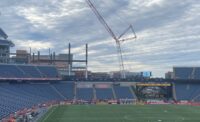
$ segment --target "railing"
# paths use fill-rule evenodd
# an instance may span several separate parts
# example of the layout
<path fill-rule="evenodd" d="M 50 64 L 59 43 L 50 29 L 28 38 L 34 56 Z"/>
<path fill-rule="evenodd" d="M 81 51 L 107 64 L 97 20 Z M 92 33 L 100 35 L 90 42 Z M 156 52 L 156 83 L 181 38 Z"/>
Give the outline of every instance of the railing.
<path fill-rule="evenodd" d="M 17 80 L 15 81 L 22 80 L 26 80 L 31 81 L 42 80 L 40 81 L 53 80 L 51 81 L 56 80 L 63 80 L 60 78 L 6 78 L 0 77 L 0 80 Z"/>

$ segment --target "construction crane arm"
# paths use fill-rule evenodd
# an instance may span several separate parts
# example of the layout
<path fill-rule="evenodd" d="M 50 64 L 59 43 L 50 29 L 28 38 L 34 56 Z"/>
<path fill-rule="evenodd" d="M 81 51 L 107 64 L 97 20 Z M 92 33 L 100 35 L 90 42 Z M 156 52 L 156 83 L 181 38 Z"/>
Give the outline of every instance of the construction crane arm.
<path fill-rule="evenodd" d="M 86 0 L 87 3 L 97 17 L 98 19 L 108 32 L 112 37 L 114 39 L 117 41 L 117 39 L 114 33 L 108 25 L 104 19 L 97 10 L 91 2 L 90 0 Z"/>
<path fill-rule="evenodd" d="M 125 41 L 130 40 L 138 38 L 137 37 L 132 25 L 131 25 L 118 37 L 119 41 L 123 41 L 121 42 Z M 129 30 L 131 30 L 133 35 L 135 36 L 132 37 L 121 39 Z"/>
<path fill-rule="evenodd" d="M 117 38 L 113 31 L 112 30 L 108 25 L 104 19 L 100 14 L 93 4 L 90 0 L 86 0 L 87 3 L 96 16 L 100 22 L 105 28 L 112 37 L 116 42 L 117 50 L 119 61 L 120 67 L 121 77 L 123 78 L 127 77 L 125 75 L 124 67 L 123 58 L 121 47 L 121 43 L 119 43 L 127 40 L 134 39 L 136 38 L 136 35 L 133 29 L 132 25 L 131 25 Z M 134 37 L 132 37 L 121 39 L 130 29 L 134 35 Z"/>

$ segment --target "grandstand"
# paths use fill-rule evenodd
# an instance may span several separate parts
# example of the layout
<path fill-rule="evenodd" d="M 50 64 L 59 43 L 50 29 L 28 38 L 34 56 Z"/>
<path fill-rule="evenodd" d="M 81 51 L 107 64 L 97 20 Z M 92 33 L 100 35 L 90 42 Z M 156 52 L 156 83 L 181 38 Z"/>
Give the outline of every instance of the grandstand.
<path fill-rule="evenodd" d="M 134 99 L 134 97 L 135 95 L 131 93 L 131 89 L 130 91 L 131 88 L 127 86 L 114 86 L 114 88 L 117 100 L 118 99 Z"/>
<path fill-rule="evenodd" d="M 127 72 L 127 76 L 130 76 L 125 79 L 120 79 L 119 74 L 121 72 L 114 72 L 111 78 L 108 72 L 101 73 L 103 72 L 92 73 L 87 71 L 88 55 L 88 46 L 86 43 L 86 59 L 82 60 L 74 60 L 70 50 L 71 46 L 69 43 L 69 54 L 65 54 L 55 55 L 55 53 L 48 55 L 40 55 L 39 50 L 37 55 L 29 53 L 23 50 L 17 50 L 16 56 L 10 57 L 10 51 L 10 47 L 14 46 L 14 44 L 6 38 L 8 37 L 0 28 L 0 107 L 0 121 L 7 122 L 7 118 L 13 118 L 20 122 L 23 121 L 36 121 L 49 109 L 50 114 L 54 109 L 51 106 L 75 104 L 122 104 L 125 106 L 117 106 L 116 108 L 112 106 L 89 106 L 80 106 L 70 109 L 72 107 L 66 106 L 55 107 L 58 120 L 63 121 L 71 119 L 73 122 L 73 118 L 68 117 L 72 113 L 76 113 L 71 116 L 79 118 L 79 114 L 84 115 L 88 113 L 93 114 L 93 117 L 100 115 L 106 119 L 113 121 L 140 121 L 147 116 L 148 118 L 143 120 L 146 122 L 150 118 L 154 121 L 160 121 L 157 119 L 163 111 L 163 106 L 157 108 L 158 113 L 154 115 L 152 111 L 156 109 L 154 105 L 147 109 L 140 106 L 126 106 L 123 104 L 128 104 L 133 105 L 137 104 L 141 105 L 146 104 L 173 104 L 196 105 L 200 105 L 200 85 L 199 81 L 200 67 L 174 67 L 173 72 L 169 72 L 171 78 L 167 79 L 151 78 L 151 72 L 136 73 Z M 85 63 L 85 67 L 73 67 L 73 62 L 80 62 Z M 165 114 L 172 110 L 176 110 L 177 107 L 166 106 L 164 113 Z M 144 117 L 142 112 L 142 118 L 133 117 L 134 115 L 138 115 L 137 111 L 142 111 L 147 114 Z M 29 116 L 31 112 L 40 114 L 32 120 Z M 179 111 L 180 115 L 174 116 L 173 120 L 180 121 L 175 118 L 184 114 Z M 92 122 L 96 118 L 88 118 L 88 114 L 85 121 L 92 120 Z M 52 116 L 51 121 L 55 121 L 55 111 Z M 194 114 L 200 113 L 197 109 L 192 108 L 195 111 Z M 192 113 L 190 118 L 186 118 L 190 120 L 194 119 Z M 168 121 L 169 117 L 167 115 L 164 120 Z M 126 116 L 133 112 L 131 117 Z M 77 120 L 75 122 L 80 122 L 85 120 Z M 93 111 L 89 111 L 90 108 L 95 110 Z M 63 119 L 66 116 L 69 118 Z M 27 120 L 28 117 L 31 120 Z M 152 116 L 156 118 L 155 120 Z M 175 115 L 176 113 L 171 114 Z M 49 119 L 44 120 L 48 121 Z"/>
<path fill-rule="evenodd" d="M 176 79 L 187 80 L 189 79 L 194 80 L 199 80 L 200 78 L 200 67 L 173 67 L 173 71 L 174 77 L 172 78 Z"/>
<path fill-rule="evenodd" d="M 93 93 L 93 89 L 91 88 L 77 88 L 76 97 L 77 99 L 82 100 L 88 101 L 92 101 L 94 99 L 93 95 L 94 97 Z"/>
<path fill-rule="evenodd" d="M 126 82 L 118 82 L 118 84 L 111 82 L 80 82 L 66 81 L 48 82 L 50 81 L 44 82 L 36 82 L 32 81 L 30 82 L 25 82 L 21 83 L 13 82 L 0 83 L 0 119 L 7 117 L 10 115 L 27 108 L 32 108 L 35 106 L 39 106 L 44 104 L 53 103 L 58 103 L 63 101 L 68 102 L 72 104 L 76 100 L 78 103 L 104 101 L 104 102 L 112 100 L 117 100 L 119 104 L 129 103 L 131 102 L 125 102 L 121 100 L 136 100 L 141 97 L 135 95 L 140 95 L 135 93 L 136 92 L 134 88 L 137 84 L 129 82 L 125 83 Z M 175 91 L 173 93 L 176 98 L 170 98 L 179 102 L 183 101 L 198 102 L 200 101 L 200 84 L 198 83 L 176 82 L 173 83 Z M 148 85 L 152 87 L 152 82 Z M 157 84 L 156 82 L 157 86 L 164 84 Z M 144 84 L 147 86 L 148 83 Z M 17 76 L 18 73 L 14 75 Z M 29 77 L 31 76 L 26 76 Z"/>
<path fill-rule="evenodd" d="M 105 100 L 114 99 L 113 93 L 111 88 L 95 88 L 96 92 L 97 99 L 101 100 Z"/>
<path fill-rule="evenodd" d="M 56 68 L 53 66 L 45 66 L 33 65 L 29 65 L 11 64 L 0 64 L 0 80 L 48 80 L 60 80 L 59 75 Z"/>
<path fill-rule="evenodd" d="M 75 84 L 72 82 L 68 82 L 66 83 L 56 83 L 52 84 L 52 85 L 57 92 L 57 93 L 61 94 L 62 97 L 64 97 L 64 99 L 69 100 L 73 100 L 75 95 Z"/>
<path fill-rule="evenodd" d="M 139 101 L 148 104 L 190 104 L 199 104 L 200 100 L 200 84 L 197 80 L 192 81 L 182 80 L 174 80 L 170 81 L 153 79 L 146 80 L 142 79 L 137 79 L 136 78 L 137 82 L 126 79 L 122 81 L 113 79 L 107 79 L 102 81 L 98 79 L 89 82 L 76 80 L 70 81 L 62 80 L 55 66 L 44 65 L 18 64 L 0 64 L 0 81 L 1 79 L 0 88 L 0 121 L 12 115 L 18 116 L 23 111 L 28 109 L 35 110 L 35 108 L 43 108 L 43 106 L 55 104 L 102 104 L 100 103 L 109 104 L 135 104 Z M 24 114 L 27 114 L 26 110 Z"/>
<path fill-rule="evenodd" d="M 0 113 L 0 117 L 1 119 L 20 110 L 22 110 L 26 108 L 31 108 L 38 105 L 53 101 L 65 101 L 63 100 L 73 101 L 75 97 L 77 100 L 92 101 L 93 99 L 102 100 L 109 100 L 114 99 L 113 94 L 113 92 L 111 88 L 98 88 L 92 87 L 96 85 L 95 84 L 99 85 L 99 83 L 94 83 L 91 88 L 87 88 L 79 87 L 83 84 L 81 82 L 78 88 L 77 83 L 71 82 L 58 82 L 56 83 L 10 83 L 12 84 L 6 83 L 1 83 L 0 86 L 0 107 L 2 111 Z M 133 96 L 130 91 L 128 87 L 123 87 L 117 86 L 119 87 L 114 87 L 117 92 L 116 91 L 117 97 L 117 99 L 121 99 L 126 98 L 133 99 Z M 106 84 L 106 83 L 103 85 L 111 85 L 110 83 Z M 128 93 L 128 95 L 123 95 L 121 94 L 125 94 Z M 93 96 L 97 96 L 96 98 Z"/>
<path fill-rule="evenodd" d="M 182 82 L 184 83 L 177 82 L 179 83 L 175 83 L 175 88 L 176 100 L 179 101 L 187 101 L 200 102 L 200 84 L 198 83 L 194 83 Z"/>
<path fill-rule="evenodd" d="M 64 100 L 61 95 L 56 92 L 55 89 L 52 88 L 50 84 L 0 84 L 0 106 L 1 110 L 0 115 L 1 120 L 2 118 L 14 113 L 20 110 L 22 110 L 26 108 L 30 108 L 37 105 L 52 101 L 60 100 Z"/>
<path fill-rule="evenodd" d="M 115 81 L 113 78 L 110 82 L 109 79 L 103 81 L 99 80 L 90 82 L 80 81 L 72 80 L 74 81 L 64 81 L 61 79 L 56 67 L 47 65 L 8 64 L 0 64 L 0 81 L 1 79 L 0 88 L 0 120 L 8 117 L 11 115 L 17 115 L 23 111 L 29 109 L 34 110 L 34 108 L 43 108 L 44 105 L 59 104 L 98 104 L 102 103 L 109 104 L 135 104 L 139 101 L 142 101 L 147 104 L 171 104 L 169 103 L 177 104 L 181 104 L 185 103 L 190 104 L 198 104 L 200 101 L 200 83 L 197 81 L 191 81 L 189 82 L 185 80 L 181 81 L 172 80 L 171 82 L 165 80 L 161 81 L 151 80 L 144 81 L 144 79 L 137 79 L 137 82 L 128 80 L 126 81 Z"/>
<path fill-rule="evenodd" d="M 86 22 L 79 22 L 74 26 L 71 20 L 67 20 L 67 23 L 62 23 L 67 18 L 80 19 L 89 14 L 83 10 L 88 11 L 81 2 L 55 1 L 49 6 L 48 2 L 39 3 L 41 7 L 45 3 L 45 9 L 38 8 L 37 1 L 28 2 L 15 6 L 10 5 L 4 0 L 1 5 L 1 8 L 9 11 L 3 14 L 8 20 L 2 19 L 2 23 L 10 22 L 14 25 L 21 20 L 26 20 L 26 24 L 18 24 L 15 28 L 27 26 L 28 33 L 24 33 L 26 29 L 24 30 L 14 30 L 12 37 L 22 31 L 25 36 L 18 36 L 17 41 L 20 46 L 29 45 L 30 51 L 22 49 L 11 52 L 10 48 L 16 45 L 8 38 L 8 36 L 0 27 L 0 122 L 102 122 L 200 122 L 200 66 L 184 66 L 180 67 L 176 66 L 170 71 L 166 73 L 166 79 L 160 78 L 153 78 L 151 69 L 157 70 L 157 72 L 167 69 L 170 64 L 178 64 L 180 60 L 184 62 L 180 64 L 190 64 L 196 61 L 194 55 L 190 56 L 189 55 L 198 51 L 198 49 L 190 50 L 183 45 L 183 49 L 175 45 L 178 41 L 182 42 L 189 39 L 187 44 L 200 38 L 195 36 L 199 32 L 194 32 L 188 25 L 186 29 L 190 30 L 188 38 L 184 38 L 185 30 L 182 34 L 177 30 L 171 29 L 174 27 L 179 27 L 178 21 L 169 22 L 177 15 L 182 16 L 184 24 L 188 24 L 196 9 L 199 5 L 188 4 L 191 2 L 179 2 L 182 6 L 175 7 L 170 4 L 150 0 L 139 6 L 142 2 L 138 0 L 136 4 L 130 0 L 128 1 L 116 3 L 113 1 L 98 5 L 104 8 L 109 7 L 109 10 L 103 10 L 109 22 L 107 24 L 100 12 L 90 0 L 86 0 L 89 6 L 108 32 L 113 38 L 117 45 L 117 55 L 111 51 L 104 49 L 99 52 L 94 48 L 102 48 L 104 44 L 106 48 L 112 48 L 108 36 L 102 37 L 102 31 L 98 29 L 98 25 L 93 28 L 82 27 L 83 24 L 93 23 L 93 18 L 86 18 Z M 150 40 L 157 39 L 161 36 L 166 39 L 165 42 L 158 45 L 159 41 L 147 43 L 147 40 L 132 46 L 132 42 L 125 42 L 129 40 L 136 39 L 136 34 L 132 24 L 125 29 L 122 34 L 118 35 L 121 27 L 127 25 L 119 22 L 112 23 L 112 20 L 123 20 L 123 18 L 113 16 L 110 12 L 114 10 L 121 13 L 115 15 L 124 15 L 127 19 L 130 10 L 136 10 L 141 7 L 147 8 L 136 15 L 131 16 L 135 18 L 138 15 L 147 14 L 151 12 L 153 16 L 143 16 L 143 19 L 152 19 L 146 24 L 149 28 L 146 31 L 141 24 L 145 24 L 141 19 L 134 20 L 130 18 L 127 22 L 133 22 L 137 24 L 137 29 L 144 38 L 139 38 L 140 41 L 153 35 L 152 31 L 159 32 L 159 29 L 166 29 L 167 35 L 163 33 L 158 33 L 157 37 Z M 95 38 L 94 32 L 90 33 L 93 37 L 85 36 L 81 37 L 82 42 L 78 43 L 74 30 L 78 30 L 78 34 L 85 34 L 91 30 L 97 30 L 99 35 Z M 91 44 L 91 52 L 88 51 L 88 44 L 78 47 L 78 45 L 97 39 L 97 40 Z M 179 14 L 175 15 L 171 14 L 172 11 L 162 11 L 167 7 L 175 11 L 180 8 Z M 72 50 L 70 42 L 67 47 L 63 40 L 67 39 L 72 41 L 76 48 Z M 93 65 L 89 65 L 88 57 L 91 54 L 93 61 Z M 62 54 L 54 52 L 56 46 L 60 47 Z M 39 32 L 35 32 L 41 28 L 45 28 L 47 24 L 51 24 L 45 29 Z M 119 59 L 119 65 L 113 62 L 117 56 Z M 170 63 L 163 60 L 170 58 L 174 58 Z M 114 33 L 109 23 L 111 22 L 116 31 Z M 27 4 L 31 4 L 30 10 L 25 8 Z M 146 58 L 146 64 L 141 54 L 145 54 Z M 134 72 L 140 68 L 147 71 Z M 43 23 L 46 19 L 50 19 L 50 23 Z M 68 35 L 63 35 L 62 31 L 68 31 Z M 111 65 L 109 66 L 102 66 L 103 62 Z M 186 13 L 191 16 L 183 16 L 182 12 Z M 136 52 L 133 57 L 125 57 L 132 56 L 132 51 Z M 184 56 L 188 56 L 187 60 L 183 60 Z M 77 28 L 70 30 L 72 25 Z M 111 67 L 118 66 L 118 72 L 116 69 Z M 17 10 L 15 14 L 12 15 L 13 10 Z M 158 15 L 155 10 L 161 10 Z M 164 51 L 155 54 L 154 51 Z M 99 54 L 102 52 L 109 54 L 103 55 Z M 45 39 L 47 44 L 42 46 Z M 148 61 L 155 58 L 153 63 Z M 56 23 L 57 20 L 62 22 L 61 24 Z M 168 31 L 176 33 L 171 35 Z M 55 44 L 54 40 L 61 42 Z M 76 6 L 75 10 L 70 6 Z M 154 20 L 154 26 L 150 26 Z M 196 21 L 191 25 L 197 25 Z M 133 46 L 137 50 L 131 50 Z M 136 62 L 130 62 L 133 58 Z M 57 17 L 56 13 L 62 14 Z M 65 9 L 68 5 L 71 8 Z M 31 12 L 31 17 L 27 15 Z M 169 15 L 164 18 L 164 14 Z M 162 21 L 157 21 L 160 17 Z M 119 24 L 116 28 L 114 24 Z M 26 39 L 28 43 L 23 43 Z M 141 45 L 146 43 L 146 47 Z M 33 45 L 29 44 L 36 41 Z M 165 28 L 159 28 L 160 25 Z M 97 72 L 89 71 L 91 69 Z M 127 8 L 122 10 L 119 8 Z M 110 58 L 114 60 L 106 60 Z M 194 48 L 194 45 L 189 46 Z M 17 45 L 16 49 L 20 48 Z M 170 52 L 165 52 L 170 49 Z M 150 66 L 151 64 L 157 67 Z M 6 30 L 13 30 L 10 28 Z M 166 66 L 159 66 L 162 64 Z M 48 54 L 46 53 L 48 48 Z M 36 51 L 35 49 L 41 49 Z"/>

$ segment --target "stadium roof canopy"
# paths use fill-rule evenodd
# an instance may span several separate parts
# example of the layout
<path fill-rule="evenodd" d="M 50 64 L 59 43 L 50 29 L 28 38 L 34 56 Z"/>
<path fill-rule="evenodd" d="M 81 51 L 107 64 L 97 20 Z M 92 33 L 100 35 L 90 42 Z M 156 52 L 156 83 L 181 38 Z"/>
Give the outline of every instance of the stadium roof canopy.
<path fill-rule="evenodd" d="M 0 39 L 0 45 L 3 46 L 7 46 L 14 47 L 15 46 L 13 42 L 9 40 Z"/>
<path fill-rule="evenodd" d="M 14 43 L 10 40 L 6 39 L 8 38 L 8 35 L 3 31 L 4 30 L 0 28 L 0 45 L 3 46 L 8 46 L 13 47 L 14 45 Z"/>
<path fill-rule="evenodd" d="M 5 39 L 9 38 L 8 37 L 8 36 L 0 27 L 0 37 L 1 37 Z"/>

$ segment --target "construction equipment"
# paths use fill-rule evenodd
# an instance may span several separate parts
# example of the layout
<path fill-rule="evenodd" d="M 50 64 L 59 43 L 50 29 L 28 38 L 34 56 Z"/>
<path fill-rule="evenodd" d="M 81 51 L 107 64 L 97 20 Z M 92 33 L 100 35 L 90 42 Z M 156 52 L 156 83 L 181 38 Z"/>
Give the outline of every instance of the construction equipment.
<path fill-rule="evenodd" d="M 118 37 L 116 36 L 112 30 L 108 25 L 104 19 L 100 14 L 96 8 L 90 0 L 86 0 L 87 3 L 96 16 L 100 22 L 105 28 L 115 41 L 116 42 L 117 50 L 119 61 L 120 68 L 121 78 L 124 79 L 126 78 L 124 64 L 122 51 L 121 46 L 121 42 L 123 42 L 129 40 L 136 39 L 136 35 L 132 25 L 131 25 Z M 132 32 L 133 36 L 132 36 L 128 38 L 122 38 L 130 29 Z"/>

